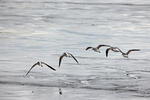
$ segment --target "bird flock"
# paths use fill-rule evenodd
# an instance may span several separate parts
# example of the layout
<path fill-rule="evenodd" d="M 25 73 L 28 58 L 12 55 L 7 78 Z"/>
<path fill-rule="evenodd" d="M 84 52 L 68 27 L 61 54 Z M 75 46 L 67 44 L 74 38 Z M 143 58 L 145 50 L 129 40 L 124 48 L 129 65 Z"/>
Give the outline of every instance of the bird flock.
<path fill-rule="evenodd" d="M 95 52 L 101 53 L 100 48 L 103 47 L 107 47 L 106 51 L 105 54 L 106 52 L 106 57 L 108 57 L 108 54 L 110 50 L 114 52 L 118 52 L 122 54 L 123 57 L 128 58 L 129 53 L 131 53 L 133 51 L 140 51 L 140 49 L 131 49 L 126 52 L 124 52 L 120 49 L 118 47 L 114 47 L 109 45 L 99 45 L 96 47 L 88 47 L 84 50 L 93 50 Z M 25 76 L 27 76 L 34 67 L 38 65 L 39 66 L 43 67 L 43 65 L 44 65 L 50 68 L 51 70 L 56 71 L 56 69 L 44 62 L 40 61 L 39 61 L 35 63 L 29 70 L 26 74 Z M 65 52 L 60 56 L 59 61 L 59 65 L 58 65 L 60 68 L 63 58 L 66 57 L 70 57 L 74 59 L 76 63 L 80 63 L 79 62 L 75 57 L 73 54 L 66 52 Z"/>

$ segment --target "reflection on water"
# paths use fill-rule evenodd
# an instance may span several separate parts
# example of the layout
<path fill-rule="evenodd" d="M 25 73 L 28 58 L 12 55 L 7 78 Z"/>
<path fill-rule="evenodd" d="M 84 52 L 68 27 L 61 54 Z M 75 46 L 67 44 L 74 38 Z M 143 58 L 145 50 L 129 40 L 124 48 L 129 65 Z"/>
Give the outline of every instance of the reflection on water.
<path fill-rule="evenodd" d="M 20 100 L 20 98 L 26 100 L 32 99 L 45 100 L 53 99 L 58 100 L 62 99 L 66 100 L 81 100 L 86 99 L 99 100 L 99 98 L 107 100 L 113 99 L 126 100 L 136 99 L 137 100 L 149 100 L 150 94 L 150 88 L 149 84 L 150 74 L 149 62 L 150 50 L 150 32 L 150 19 L 149 21 L 150 12 L 149 8 L 150 2 L 146 0 L 127 1 L 119 0 L 107 1 L 109 0 L 98 1 L 76 0 L 78 1 L 58 0 L 53 1 L 51 0 L 26 0 L 28 1 L 20 0 L 0 0 L 0 56 L 0 95 L 2 100 Z M 101 48 L 101 53 L 98 53 L 90 51 L 85 51 L 86 47 L 90 46 L 94 47 L 100 44 L 107 44 L 118 47 L 124 51 L 135 48 L 141 49 L 141 52 L 133 52 L 130 54 L 128 59 L 124 58 L 118 53 L 110 53 L 108 58 L 105 57 L 105 52 L 106 48 Z M 25 77 L 25 75 L 33 63 L 39 61 L 47 62 L 57 70 L 55 73 L 46 67 L 41 68 L 37 67 L 31 72 L 29 76 Z M 59 58 L 63 52 L 70 52 L 81 62 L 77 64 L 71 59 L 63 59 L 64 61 L 60 69 L 59 66 Z"/>

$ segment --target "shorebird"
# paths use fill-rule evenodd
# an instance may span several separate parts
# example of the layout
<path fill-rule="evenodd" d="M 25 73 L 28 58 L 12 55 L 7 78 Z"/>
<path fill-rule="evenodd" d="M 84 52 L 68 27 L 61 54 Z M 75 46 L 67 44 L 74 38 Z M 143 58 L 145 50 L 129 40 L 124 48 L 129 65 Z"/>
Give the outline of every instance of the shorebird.
<path fill-rule="evenodd" d="M 106 57 L 108 57 L 108 52 L 111 50 L 115 52 L 120 52 L 119 48 L 117 47 L 109 47 L 111 48 L 107 48 L 106 51 Z"/>
<path fill-rule="evenodd" d="M 59 67 L 60 67 L 63 57 L 71 57 L 78 63 L 79 63 L 77 59 L 70 53 L 65 52 L 65 53 L 62 54 L 59 59 Z"/>
<path fill-rule="evenodd" d="M 96 47 L 87 47 L 86 50 L 92 49 L 93 51 L 101 53 L 99 49 L 104 46 L 107 47 L 112 47 L 109 45 L 99 45 Z"/>
<path fill-rule="evenodd" d="M 44 62 L 39 62 L 39 61 L 33 65 L 26 74 L 26 77 L 30 71 L 37 65 L 41 66 L 42 68 L 43 66 L 43 64 L 50 68 L 51 69 L 55 71 L 57 70 L 55 69 L 46 63 Z"/>
<path fill-rule="evenodd" d="M 122 57 L 128 58 L 129 53 L 133 51 L 140 51 L 140 49 L 131 49 L 126 52 L 124 52 L 120 49 L 116 47 L 113 47 L 106 49 L 106 58 L 108 55 L 109 50 L 115 51 L 114 50 L 121 52 L 120 53 L 124 56 Z"/>

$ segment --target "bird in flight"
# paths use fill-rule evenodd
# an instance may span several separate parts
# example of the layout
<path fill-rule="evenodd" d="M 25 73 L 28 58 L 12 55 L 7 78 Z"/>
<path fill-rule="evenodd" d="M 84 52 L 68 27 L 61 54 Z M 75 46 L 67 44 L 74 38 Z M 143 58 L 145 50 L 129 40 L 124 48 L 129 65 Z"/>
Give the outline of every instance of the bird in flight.
<path fill-rule="evenodd" d="M 96 47 L 87 47 L 86 50 L 89 50 L 90 49 L 96 52 L 101 53 L 99 49 L 104 46 L 107 47 L 112 47 L 109 45 L 99 45 Z"/>
<path fill-rule="evenodd" d="M 108 57 L 108 52 L 111 50 L 115 52 L 120 52 L 118 47 L 109 47 L 111 48 L 107 48 L 106 51 L 106 57 Z"/>
<path fill-rule="evenodd" d="M 65 53 L 62 54 L 59 59 L 59 67 L 60 67 L 62 60 L 64 57 L 71 57 L 78 63 L 79 63 L 77 59 L 70 53 L 65 52 Z"/>
<path fill-rule="evenodd" d="M 41 66 L 42 68 L 43 66 L 43 64 L 50 68 L 51 69 L 55 71 L 57 70 L 55 69 L 46 63 L 44 62 L 39 62 L 39 61 L 33 65 L 26 74 L 26 77 L 32 69 L 37 65 Z"/>
<path fill-rule="evenodd" d="M 129 53 L 133 51 L 140 51 L 140 49 L 131 49 L 126 52 L 124 52 L 120 49 L 117 47 L 113 47 L 106 49 L 106 57 L 108 57 L 108 54 L 109 50 L 115 51 L 114 50 L 121 52 L 120 53 L 124 56 L 122 57 L 128 58 Z"/>

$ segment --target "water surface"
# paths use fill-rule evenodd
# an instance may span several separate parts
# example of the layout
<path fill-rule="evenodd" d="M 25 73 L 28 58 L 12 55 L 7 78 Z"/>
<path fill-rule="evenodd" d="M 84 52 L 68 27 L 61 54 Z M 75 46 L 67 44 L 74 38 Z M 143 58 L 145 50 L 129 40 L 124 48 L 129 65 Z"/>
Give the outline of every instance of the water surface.
<path fill-rule="evenodd" d="M 111 0 L 113 1 L 105 0 L 100 1 L 94 0 L 78 0 L 74 1 L 66 0 L 12 0 L 0 0 L 0 74 L 0 100 L 30 100 L 34 99 L 41 100 L 47 100 L 51 99 L 60 100 L 100 100 L 98 99 L 107 100 L 149 100 L 150 94 L 150 67 L 149 69 L 150 61 L 150 20 L 150 2 L 146 0 L 132 0 L 128 1 L 118 0 Z M 125 51 L 129 49 L 137 48 L 142 50 L 139 52 L 134 52 L 129 55 L 129 59 L 124 58 L 118 53 L 110 52 L 109 57 L 105 58 L 105 52 L 106 48 L 102 48 L 100 54 L 92 51 L 85 51 L 86 46 L 96 46 L 100 44 L 107 44 L 118 47 Z M 25 75 L 32 65 L 38 61 L 43 61 L 54 67 L 58 71 L 54 72 L 45 66 L 43 68 L 37 67 L 30 72 L 26 78 Z M 60 55 L 64 52 L 70 52 L 81 62 L 77 65 L 72 58 L 65 58 L 60 68 L 58 68 L 58 62 Z M 59 94 L 59 87 L 62 91 L 62 95 Z M 129 73 L 131 77 L 125 74 Z"/>

